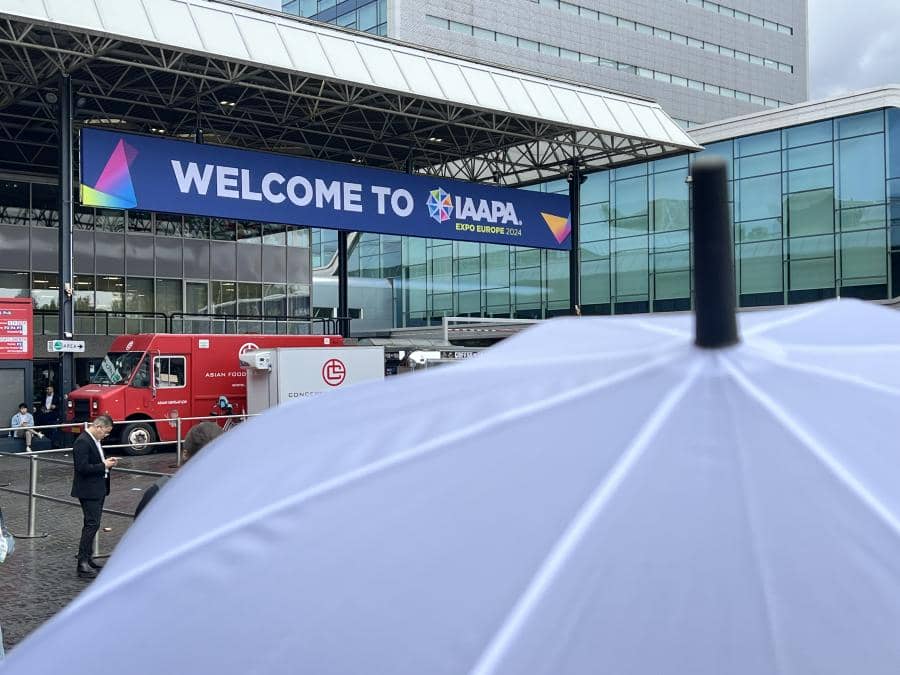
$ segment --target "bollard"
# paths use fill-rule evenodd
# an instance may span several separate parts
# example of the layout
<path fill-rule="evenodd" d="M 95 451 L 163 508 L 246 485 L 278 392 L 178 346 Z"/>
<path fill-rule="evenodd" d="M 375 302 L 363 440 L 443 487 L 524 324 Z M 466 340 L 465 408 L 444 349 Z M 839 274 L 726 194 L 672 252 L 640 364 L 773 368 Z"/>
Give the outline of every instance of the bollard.
<path fill-rule="evenodd" d="M 93 539 L 92 546 L 92 558 L 100 557 L 100 552 L 99 537 L 100 531 L 98 530 Z"/>
<path fill-rule="evenodd" d="M 29 481 L 28 504 L 28 516 L 27 514 L 28 525 L 27 534 L 14 536 L 24 539 L 48 537 L 48 533 L 36 533 L 36 516 L 38 469 L 38 459 L 35 455 L 29 458 Z"/>

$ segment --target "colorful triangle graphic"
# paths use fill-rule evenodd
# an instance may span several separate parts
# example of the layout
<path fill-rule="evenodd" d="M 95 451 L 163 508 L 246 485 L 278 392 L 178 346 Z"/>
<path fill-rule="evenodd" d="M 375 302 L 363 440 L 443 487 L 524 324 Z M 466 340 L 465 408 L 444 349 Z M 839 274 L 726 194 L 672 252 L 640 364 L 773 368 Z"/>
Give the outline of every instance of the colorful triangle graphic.
<path fill-rule="evenodd" d="M 121 139 L 118 143 L 109 158 L 99 178 L 93 187 L 82 184 L 82 204 L 89 206 L 95 206 L 111 208 L 132 208 L 136 206 L 137 202 L 133 184 L 129 169 L 137 154 L 136 149 L 128 145 Z"/>
<path fill-rule="evenodd" d="M 541 215 L 557 241 L 560 244 L 568 237 L 571 231 L 571 218 L 558 216 L 541 212 Z"/>

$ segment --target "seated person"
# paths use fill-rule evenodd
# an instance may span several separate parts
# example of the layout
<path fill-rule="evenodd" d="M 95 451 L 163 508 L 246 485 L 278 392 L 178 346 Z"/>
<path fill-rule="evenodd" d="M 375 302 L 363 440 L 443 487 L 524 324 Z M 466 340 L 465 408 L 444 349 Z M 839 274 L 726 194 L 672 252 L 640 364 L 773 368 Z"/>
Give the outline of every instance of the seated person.
<path fill-rule="evenodd" d="M 17 413 L 12 416 L 10 424 L 14 429 L 10 434 L 17 438 L 25 438 L 26 449 L 30 451 L 33 436 L 37 436 L 43 439 L 43 434 L 30 428 L 34 426 L 34 419 L 32 415 L 28 410 L 27 406 L 24 402 L 19 404 Z"/>

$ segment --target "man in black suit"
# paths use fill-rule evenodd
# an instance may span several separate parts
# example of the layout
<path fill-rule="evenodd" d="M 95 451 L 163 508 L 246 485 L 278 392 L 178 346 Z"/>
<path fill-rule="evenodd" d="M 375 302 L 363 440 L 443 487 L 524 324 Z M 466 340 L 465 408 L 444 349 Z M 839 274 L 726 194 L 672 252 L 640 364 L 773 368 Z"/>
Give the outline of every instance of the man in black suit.
<path fill-rule="evenodd" d="M 117 464 L 117 458 L 105 458 L 101 442 L 112 430 L 114 421 L 107 415 L 99 415 L 76 440 L 73 446 L 74 472 L 71 496 L 78 498 L 81 504 L 84 519 L 78 554 L 77 573 L 79 577 L 94 578 L 102 565 L 92 559 L 93 540 L 99 528 L 105 497 L 110 493 L 109 469 Z"/>

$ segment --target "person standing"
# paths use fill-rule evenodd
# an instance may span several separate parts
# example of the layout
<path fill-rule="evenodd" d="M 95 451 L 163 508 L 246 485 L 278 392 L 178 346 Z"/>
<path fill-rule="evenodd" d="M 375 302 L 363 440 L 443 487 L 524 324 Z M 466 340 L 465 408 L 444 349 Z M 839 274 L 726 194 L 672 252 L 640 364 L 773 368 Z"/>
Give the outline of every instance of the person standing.
<path fill-rule="evenodd" d="M 100 442 L 112 432 L 113 420 L 107 415 L 99 415 L 76 440 L 73 446 L 74 474 L 71 495 L 79 499 L 83 514 L 83 525 L 78 553 L 77 576 L 84 578 L 92 578 L 97 576 L 97 571 L 103 566 L 92 558 L 93 540 L 100 526 L 104 501 L 110 490 L 109 470 L 117 464 L 117 458 L 106 458 Z"/>
<path fill-rule="evenodd" d="M 59 397 L 55 392 L 53 385 L 48 385 L 45 390 L 45 394 L 41 402 L 41 414 L 39 419 L 41 425 L 54 425 L 60 423 L 60 401 Z M 53 443 L 54 447 L 58 447 L 59 435 L 59 428 L 47 430 L 47 434 Z"/>

